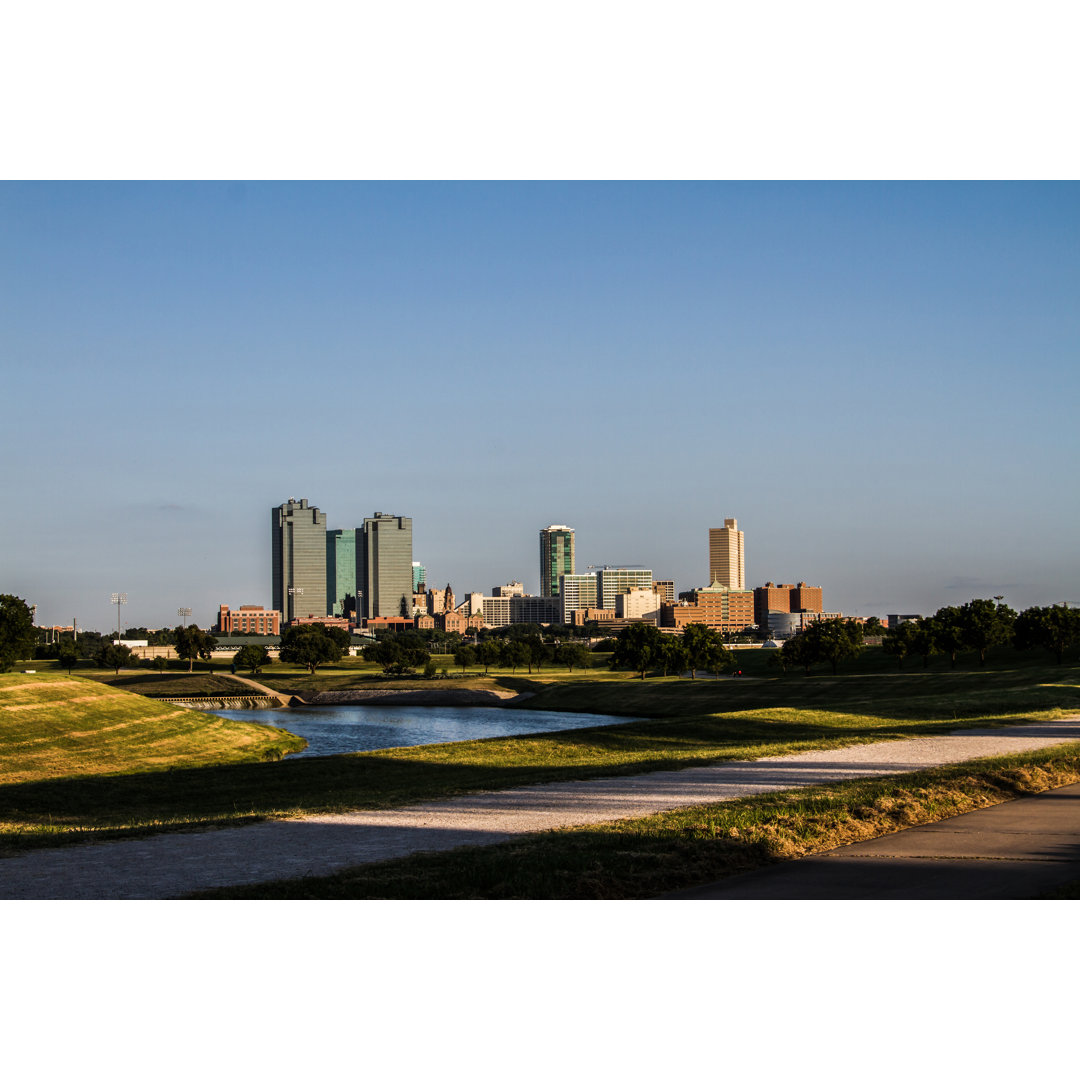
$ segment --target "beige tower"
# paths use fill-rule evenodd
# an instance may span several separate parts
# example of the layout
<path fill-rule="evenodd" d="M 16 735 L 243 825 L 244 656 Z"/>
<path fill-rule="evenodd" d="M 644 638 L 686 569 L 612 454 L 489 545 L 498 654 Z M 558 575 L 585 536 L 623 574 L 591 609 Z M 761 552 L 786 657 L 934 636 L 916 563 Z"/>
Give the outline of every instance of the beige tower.
<path fill-rule="evenodd" d="M 724 528 L 709 529 L 709 568 L 710 584 L 718 583 L 732 589 L 745 589 L 744 539 L 742 531 L 737 530 L 737 519 L 725 519 Z"/>

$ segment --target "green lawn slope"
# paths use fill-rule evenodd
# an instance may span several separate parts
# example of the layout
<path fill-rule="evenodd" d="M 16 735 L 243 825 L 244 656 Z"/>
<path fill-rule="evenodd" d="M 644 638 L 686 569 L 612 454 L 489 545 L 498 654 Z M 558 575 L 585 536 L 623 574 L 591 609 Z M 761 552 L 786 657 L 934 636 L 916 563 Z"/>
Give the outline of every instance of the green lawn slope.
<path fill-rule="evenodd" d="M 272 760 L 303 747 L 304 740 L 278 729 L 227 720 L 214 715 L 156 702 L 126 690 L 77 677 L 49 674 L 25 675 L 0 675 L 0 785 L 84 776 L 164 770 L 180 765 L 186 767 Z"/>

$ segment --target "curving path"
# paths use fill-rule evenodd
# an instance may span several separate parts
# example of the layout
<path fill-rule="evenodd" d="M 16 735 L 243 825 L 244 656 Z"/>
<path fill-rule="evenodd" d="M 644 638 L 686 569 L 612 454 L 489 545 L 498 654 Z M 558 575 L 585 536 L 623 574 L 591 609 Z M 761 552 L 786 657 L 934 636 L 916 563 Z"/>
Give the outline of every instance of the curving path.
<path fill-rule="evenodd" d="M 1080 716 L 1061 720 L 989 730 L 965 730 L 942 736 L 859 745 L 794 755 L 595 780 L 554 783 L 473 795 L 392 810 L 309 816 L 205 832 L 163 834 L 155 837 L 40 851 L 0 861 L 0 899 L 148 899 L 176 897 L 208 888 L 332 873 L 350 866 L 400 857 L 419 852 L 498 843 L 516 835 L 561 827 L 643 816 L 667 810 L 834 781 L 901 773 L 983 757 L 1033 750 L 1080 739 Z"/>

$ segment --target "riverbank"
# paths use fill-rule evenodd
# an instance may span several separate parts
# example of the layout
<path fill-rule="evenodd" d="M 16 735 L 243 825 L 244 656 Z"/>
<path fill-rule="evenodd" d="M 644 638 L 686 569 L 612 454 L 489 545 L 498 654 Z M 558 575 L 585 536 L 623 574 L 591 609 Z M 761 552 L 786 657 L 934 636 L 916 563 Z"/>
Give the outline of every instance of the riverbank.
<path fill-rule="evenodd" d="M 448 687 L 418 690 L 370 689 L 357 689 L 310 692 L 301 697 L 294 695 L 292 703 L 307 705 L 388 705 L 473 706 L 503 707 L 513 705 L 536 696 L 531 692 L 517 693 L 505 690 L 460 689 Z"/>

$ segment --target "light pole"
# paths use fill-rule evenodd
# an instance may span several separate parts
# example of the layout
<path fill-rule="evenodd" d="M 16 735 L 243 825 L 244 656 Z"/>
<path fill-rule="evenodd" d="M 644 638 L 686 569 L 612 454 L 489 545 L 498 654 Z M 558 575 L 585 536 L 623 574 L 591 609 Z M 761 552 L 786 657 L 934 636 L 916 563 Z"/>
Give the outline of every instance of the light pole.
<path fill-rule="evenodd" d="M 121 636 L 120 620 L 121 606 L 127 604 L 127 597 L 126 593 L 112 593 L 110 599 L 112 604 L 117 605 L 117 636 L 119 640 Z"/>
<path fill-rule="evenodd" d="M 295 617 L 295 604 L 292 598 L 297 595 L 302 596 L 304 592 L 303 587 L 288 587 L 288 593 L 290 600 L 289 621 L 292 621 Z"/>
<path fill-rule="evenodd" d="M 189 607 L 179 607 L 177 611 L 178 616 L 182 617 L 184 626 L 186 629 L 186 618 L 191 616 L 193 610 Z"/>

